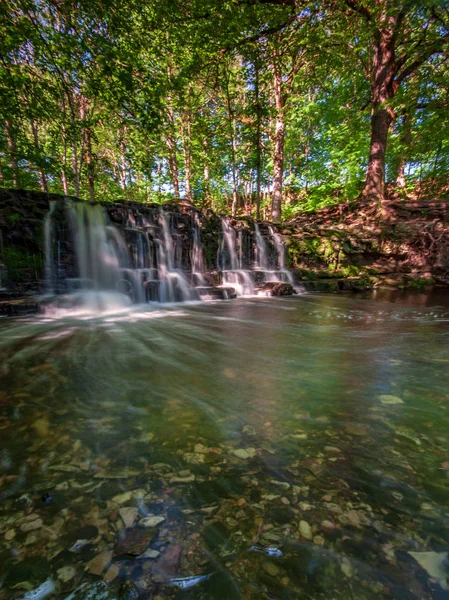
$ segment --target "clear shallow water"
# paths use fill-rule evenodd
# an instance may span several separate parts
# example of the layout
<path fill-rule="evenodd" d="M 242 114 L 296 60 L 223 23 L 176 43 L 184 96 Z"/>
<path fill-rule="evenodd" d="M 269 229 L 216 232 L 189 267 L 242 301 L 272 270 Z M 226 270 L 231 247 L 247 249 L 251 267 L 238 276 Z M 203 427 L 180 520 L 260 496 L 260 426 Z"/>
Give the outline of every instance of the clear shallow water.
<path fill-rule="evenodd" d="M 412 298 L 391 302 L 346 297 L 309 295 L 286 299 L 258 299 L 130 311 L 98 318 L 0 320 L 0 433 L 1 445 L 0 468 L 0 598 L 18 598 L 50 577 L 56 583 L 55 598 L 66 598 L 83 583 L 93 584 L 98 597 L 133 598 L 139 589 L 143 598 L 255 599 L 260 598 L 447 598 L 445 554 L 449 549 L 449 309 Z M 423 552 L 430 552 L 431 566 L 423 567 Z M 210 576 L 181 582 L 172 578 Z M 112 579 L 102 590 L 96 583 Z M 79 598 L 90 597 L 85 587 Z"/>

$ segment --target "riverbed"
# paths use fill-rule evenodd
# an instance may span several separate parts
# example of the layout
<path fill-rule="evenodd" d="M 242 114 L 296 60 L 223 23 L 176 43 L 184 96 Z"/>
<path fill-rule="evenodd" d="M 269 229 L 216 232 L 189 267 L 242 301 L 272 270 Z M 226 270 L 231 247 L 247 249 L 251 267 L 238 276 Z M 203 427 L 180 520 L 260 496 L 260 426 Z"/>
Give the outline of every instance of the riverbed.
<path fill-rule="evenodd" d="M 449 598 L 449 425 L 449 309 L 441 297 L 434 300 L 426 296 L 364 297 L 307 294 L 285 299 L 262 298 L 131 308 L 114 314 L 0 319 L 0 440 L 0 599 L 22 598 L 46 582 L 53 586 L 51 598 L 80 598 L 313 599 Z"/>

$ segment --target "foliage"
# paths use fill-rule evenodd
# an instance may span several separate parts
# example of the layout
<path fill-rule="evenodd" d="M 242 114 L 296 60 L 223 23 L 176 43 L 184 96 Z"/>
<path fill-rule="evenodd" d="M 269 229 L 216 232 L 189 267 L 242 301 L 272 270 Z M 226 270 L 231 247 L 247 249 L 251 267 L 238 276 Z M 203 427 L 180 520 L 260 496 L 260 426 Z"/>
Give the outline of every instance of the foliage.
<path fill-rule="evenodd" d="M 400 49 L 397 59 L 404 75 L 388 102 L 393 117 L 386 161 L 387 179 L 395 182 L 403 171 L 406 186 L 424 180 L 446 178 L 449 168 L 448 84 L 447 47 L 449 40 L 448 13 L 443 4 L 378 0 L 351 0 L 319 4 L 290 0 L 262 0 L 219 3 L 215 0 L 180 1 L 86 0 L 68 3 L 49 0 L 5 0 L 0 7 L 0 94 L 0 186 L 39 189 L 97 199 L 162 202 L 176 195 L 221 212 L 232 211 L 255 215 L 259 203 L 262 216 L 269 217 L 276 150 L 274 139 L 280 118 L 286 128 L 281 147 L 283 163 L 283 218 L 357 197 L 361 192 L 368 160 L 373 87 L 369 66 L 374 59 L 375 37 L 390 16 L 397 18 Z M 275 70 L 279 71 L 284 105 L 276 103 Z"/>

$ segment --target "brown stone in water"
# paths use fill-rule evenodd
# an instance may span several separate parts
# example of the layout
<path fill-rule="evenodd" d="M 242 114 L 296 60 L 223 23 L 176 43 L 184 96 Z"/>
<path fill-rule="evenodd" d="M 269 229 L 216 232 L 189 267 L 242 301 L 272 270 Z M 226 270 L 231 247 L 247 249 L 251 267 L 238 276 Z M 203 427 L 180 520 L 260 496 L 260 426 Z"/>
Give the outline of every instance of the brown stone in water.
<path fill-rule="evenodd" d="M 136 527 L 134 528 L 122 529 L 119 538 L 116 548 L 116 554 L 121 555 L 129 554 L 127 555 L 137 556 L 143 553 L 155 536 L 157 530 L 143 527 Z"/>
<path fill-rule="evenodd" d="M 165 575 L 174 575 L 178 573 L 182 553 L 183 549 L 180 544 L 170 544 L 163 553 L 157 564 L 159 570 Z"/>

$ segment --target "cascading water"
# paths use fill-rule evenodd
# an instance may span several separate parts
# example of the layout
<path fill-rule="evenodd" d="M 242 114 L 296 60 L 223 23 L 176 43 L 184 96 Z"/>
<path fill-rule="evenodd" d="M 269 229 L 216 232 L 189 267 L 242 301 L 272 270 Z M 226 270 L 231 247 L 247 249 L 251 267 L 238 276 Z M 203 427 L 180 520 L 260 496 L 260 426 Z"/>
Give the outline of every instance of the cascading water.
<path fill-rule="evenodd" d="M 262 270 L 266 271 L 270 268 L 268 256 L 268 252 L 267 245 L 264 238 L 261 234 L 259 226 L 257 223 L 254 223 L 255 232 L 256 248 L 256 268 Z"/>
<path fill-rule="evenodd" d="M 167 302 L 185 301 L 199 299 L 199 297 L 195 290 L 190 284 L 185 274 L 179 269 L 175 268 L 175 256 L 172 231 L 170 231 L 169 214 L 164 212 L 161 207 L 159 214 L 162 231 L 162 238 L 158 240 L 158 268 L 160 284 L 160 302 Z"/>
<path fill-rule="evenodd" d="M 207 282 L 204 275 L 205 270 L 204 263 L 203 249 L 201 239 L 201 226 L 198 213 L 194 210 L 192 227 L 193 231 L 193 242 L 191 256 L 190 256 L 192 268 L 192 281 L 199 286 L 205 286 Z"/>
<path fill-rule="evenodd" d="M 223 239 L 221 257 L 223 286 L 234 288 L 238 295 L 253 295 L 255 284 L 250 272 L 241 268 L 242 262 L 242 246 L 241 237 L 239 237 L 239 244 L 237 247 L 237 237 L 235 229 L 227 218 L 222 218 L 222 227 Z"/>
<path fill-rule="evenodd" d="M 257 223 L 252 231 L 246 226 L 235 229 L 230 219 L 221 219 L 222 232 L 217 262 L 218 270 L 205 271 L 201 223 L 198 212 L 190 207 L 160 207 L 153 205 L 144 208 L 113 205 L 90 204 L 66 199 L 52 204 L 44 222 L 46 260 L 45 265 L 46 280 L 44 306 L 48 309 L 56 308 L 92 312 L 113 311 L 135 304 L 147 302 L 178 302 L 202 299 L 222 299 L 268 292 L 260 287 L 264 282 L 291 281 L 291 276 L 285 269 L 284 247 L 280 235 L 270 228 L 269 237 L 261 232 Z M 209 247 L 212 236 L 208 233 Z"/>

